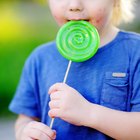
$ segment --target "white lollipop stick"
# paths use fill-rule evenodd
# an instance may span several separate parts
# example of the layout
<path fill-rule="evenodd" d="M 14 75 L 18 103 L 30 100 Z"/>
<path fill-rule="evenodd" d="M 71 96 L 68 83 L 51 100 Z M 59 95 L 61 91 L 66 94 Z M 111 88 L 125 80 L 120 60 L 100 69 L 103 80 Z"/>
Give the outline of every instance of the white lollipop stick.
<path fill-rule="evenodd" d="M 63 82 L 63 83 L 67 83 L 66 82 L 68 75 L 71 65 L 72 61 L 70 60 L 68 64 L 68 65 L 65 75 Z M 54 121 L 54 118 L 52 118 L 50 125 L 51 130 L 52 129 Z"/>

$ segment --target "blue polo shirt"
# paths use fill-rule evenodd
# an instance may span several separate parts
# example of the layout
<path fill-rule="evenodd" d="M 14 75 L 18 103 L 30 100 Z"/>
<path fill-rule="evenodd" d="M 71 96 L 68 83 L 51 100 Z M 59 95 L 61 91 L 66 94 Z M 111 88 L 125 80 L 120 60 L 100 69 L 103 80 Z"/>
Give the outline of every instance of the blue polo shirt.
<path fill-rule="evenodd" d="M 98 104 L 112 109 L 130 112 L 133 111 L 140 111 L 140 37 L 138 34 L 122 31 L 120 31 L 114 40 L 109 43 L 98 50 L 95 56 L 87 61 L 78 63 L 72 62 L 69 74 L 66 83 L 70 86 L 74 88 L 78 91 L 89 101 L 95 104 Z M 10 105 L 10 110 L 18 114 L 24 114 L 28 116 L 37 117 L 45 124 L 50 125 L 51 120 L 48 115 L 49 108 L 48 103 L 50 99 L 48 94 L 48 90 L 50 86 L 58 82 L 62 82 L 63 81 L 66 70 L 69 61 L 62 57 L 57 50 L 55 42 L 52 42 L 47 44 L 40 46 L 34 50 L 25 63 L 21 77 L 15 96 L 12 101 Z M 56 117 L 53 127 L 57 132 L 57 140 L 108 140 L 112 139 L 104 134 L 92 128 L 81 126 L 76 126 L 68 123 Z"/>

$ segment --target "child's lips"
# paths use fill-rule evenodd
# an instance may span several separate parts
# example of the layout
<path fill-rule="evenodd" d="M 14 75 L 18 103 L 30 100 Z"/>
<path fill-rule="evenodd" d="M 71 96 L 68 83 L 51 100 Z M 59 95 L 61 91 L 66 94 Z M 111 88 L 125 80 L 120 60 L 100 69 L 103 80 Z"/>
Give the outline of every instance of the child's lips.
<path fill-rule="evenodd" d="M 66 21 L 70 22 L 68 21 L 82 21 L 80 20 L 85 21 L 89 22 L 89 19 L 69 19 Z"/>

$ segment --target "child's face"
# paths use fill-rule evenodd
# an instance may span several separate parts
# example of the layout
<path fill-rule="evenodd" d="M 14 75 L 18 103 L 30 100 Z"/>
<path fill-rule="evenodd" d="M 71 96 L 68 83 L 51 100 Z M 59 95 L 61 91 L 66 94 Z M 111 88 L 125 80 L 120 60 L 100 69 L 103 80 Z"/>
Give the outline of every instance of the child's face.
<path fill-rule="evenodd" d="M 57 23 L 61 26 L 67 22 L 71 20 L 85 20 L 89 22 L 95 26 L 99 31 L 104 29 L 105 28 L 109 25 L 110 25 L 112 13 L 114 2 L 114 0 L 49 0 L 49 3 L 52 14 L 54 17 Z"/>

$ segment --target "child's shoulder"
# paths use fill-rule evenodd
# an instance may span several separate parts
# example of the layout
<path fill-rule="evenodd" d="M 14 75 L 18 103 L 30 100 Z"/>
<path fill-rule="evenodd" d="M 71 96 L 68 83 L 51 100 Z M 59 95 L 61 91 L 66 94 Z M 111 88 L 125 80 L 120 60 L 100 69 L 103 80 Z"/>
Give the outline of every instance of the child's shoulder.
<path fill-rule="evenodd" d="M 31 52 L 30 57 L 35 58 L 41 58 L 39 57 L 44 58 L 45 56 L 45 58 L 49 56 L 50 54 L 53 55 L 57 55 L 57 50 L 55 41 L 53 41 L 51 42 L 45 43 L 38 46 Z"/>
<path fill-rule="evenodd" d="M 59 51 L 58 53 L 55 41 L 53 41 L 51 42 L 45 43 L 36 47 L 30 54 L 26 61 L 26 63 L 30 63 L 28 64 L 34 63 L 32 64 L 39 62 L 39 63 L 48 62 L 48 63 L 55 59 L 58 59 L 60 56 Z"/>
<path fill-rule="evenodd" d="M 119 38 L 121 39 L 119 40 L 120 44 L 121 44 L 127 49 L 128 49 L 133 52 L 137 52 L 136 51 L 140 54 L 140 34 L 139 33 L 131 32 L 124 31 L 120 31 L 119 35 L 121 36 Z"/>
<path fill-rule="evenodd" d="M 135 32 L 130 32 L 121 30 L 120 33 L 120 37 L 121 35 L 122 40 L 133 41 L 138 41 L 139 43 L 140 39 L 140 34 Z"/>
<path fill-rule="evenodd" d="M 51 42 L 45 43 L 38 46 L 33 50 L 32 54 L 37 55 L 41 55 L 52 52 L 56 51 L 56 45 L 55 41 L 53 41 Z"/>

